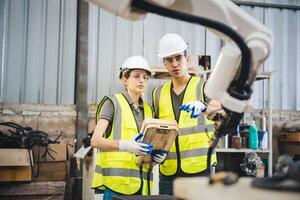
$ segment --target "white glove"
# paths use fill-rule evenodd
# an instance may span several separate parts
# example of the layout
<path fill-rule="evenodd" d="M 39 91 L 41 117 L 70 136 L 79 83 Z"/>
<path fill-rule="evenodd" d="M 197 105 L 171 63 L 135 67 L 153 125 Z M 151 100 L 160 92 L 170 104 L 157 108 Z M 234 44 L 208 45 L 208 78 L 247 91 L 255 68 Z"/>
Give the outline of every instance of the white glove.
<path fill-rule="evenodd" d="M 152 157 L 155 162 L 158 163 L 162 163 L 165 159 L 167 155 L 167 153 L 163 153 L 159 154 L 160 153 L 156 154 Z"/>
<path fill-rule="evenodd" d="M 179 110 L 183 110 L 187 112 L 188 112 L 192 111 L 190 118 L 194 118 L 198 117 L 201 113 L 201 112 L 205 112 L 205 111 L 207 107 L 207 103 L 200 101 L 193 101 L 189 102 L 179 107 Z"/>
<path fill-rule="evenodd" d="M 119 141 L 119 150 L 122 151 L 126 151 L 132 153 L 136 155 L 145 155 L 152 151 L 152 146 L 146 143 L 140 142 L 138 142 L 136 141 L 144 135 L 140 133 L 132 140 L 130 141 Z"/>

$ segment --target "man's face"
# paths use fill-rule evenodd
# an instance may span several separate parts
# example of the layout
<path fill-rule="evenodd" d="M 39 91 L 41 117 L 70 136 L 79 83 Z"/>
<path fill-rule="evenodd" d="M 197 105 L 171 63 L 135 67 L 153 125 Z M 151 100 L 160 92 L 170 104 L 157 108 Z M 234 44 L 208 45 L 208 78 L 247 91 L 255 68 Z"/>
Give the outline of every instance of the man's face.
<path fill-rule="evenodd" d="M 184 55 L 184 52 L 176 54 L 163 58 L 163 61 L 164 65 L 168 71 L 171 77 L 172 77 L 176 78 L 181 77 L 187 73 L 187 64 L 189 60 L 189 57 Z"/>

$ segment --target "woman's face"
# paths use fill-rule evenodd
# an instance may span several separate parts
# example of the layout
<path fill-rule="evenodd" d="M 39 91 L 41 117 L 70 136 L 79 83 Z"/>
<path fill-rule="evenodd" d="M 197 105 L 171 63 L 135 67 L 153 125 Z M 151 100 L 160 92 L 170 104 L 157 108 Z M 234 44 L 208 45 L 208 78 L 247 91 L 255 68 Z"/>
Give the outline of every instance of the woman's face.
<path fill-rule="evenodd" d="M 149 77 L 146 71 L 141 69 L 133 69 L 135 70 L 131 70 L 130 73 L 129 77 L 125 77 L 123 78 L 123 82 L 127 90 L 136 94 L 141 94 L 145 91 Z"/>

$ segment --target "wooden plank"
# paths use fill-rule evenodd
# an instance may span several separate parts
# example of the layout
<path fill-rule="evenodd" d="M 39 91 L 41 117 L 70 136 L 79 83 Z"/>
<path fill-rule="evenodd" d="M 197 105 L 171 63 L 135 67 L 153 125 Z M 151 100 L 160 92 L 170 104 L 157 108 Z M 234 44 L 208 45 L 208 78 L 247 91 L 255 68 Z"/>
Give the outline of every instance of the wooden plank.
<path fill-rule="evenodd" d="M 31 166 L 30 162 L 29 153 L 28 149 L 0 149 L 0 166 Z M 31 154 L 31 159 L 32 157 L 32 153 L 30 150 Z"/>
<path fill-rule="evenodd" d="M 5 200 L 20 200 L 20 197 L 23 200 L 64 200 L 64 195 L 31 195 L 29 196 L 21 196 L 23 197 L 17 196 L 5 196 Z"/>
<path fill-rule="evenodd" d="M 32 177 L 32 173 L 31 168 L 30 166 L 0 166 L 0 182 L 4 182 L 19 181 L 31 181 Z"/>
<path fill-rule="evenodd" d="M 290 133 L 282 134 L 281 137 L 281 141 L 284 142 L 300 142 L 300 132 L 296 133 Z"/>
<path fill-rule="evenodd" d="M 36 196 L 41 195 L 39 196 L 54 195 L 64 195 L 65 191 L 65 182 L 60 181 L 58 182 L 35 182 L 19 184 L 9 184 L 1 185 L 0 189 L 0 199 L 2 199 L 1 197 L 16 196 L 22 196 L 22 200 L 24 196 Z"/>

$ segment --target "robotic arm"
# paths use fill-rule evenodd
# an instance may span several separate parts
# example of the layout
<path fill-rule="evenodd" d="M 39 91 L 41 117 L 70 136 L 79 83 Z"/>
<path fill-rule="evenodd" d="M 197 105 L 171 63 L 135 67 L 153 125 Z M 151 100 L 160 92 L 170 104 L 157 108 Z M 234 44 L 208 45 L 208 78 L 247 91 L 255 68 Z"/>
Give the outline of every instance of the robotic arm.
<path fill-rule="evenodd" d="M 164 16 L 202 25 L 210 29 L 226 42 L 220 53 L 212 73 L 209 78 L 205 87 L 205 93 L 210 99 L 214 99 L 220 102 L 226 113 L 223 117 L 215 132 L 216 140 L 213 141 L 210 151 L 216 146 L 219 138 L 235 130 L 242 117 L 252 93 L 251 87 L 255 78 L 258 68 L 266 59 L 269 55 L 271 50 L 273 41 L 271 32 L 266 27 L 229 0 L 132 0 L 88 0 L 119 16 L 132 20 L 139 20 L 144 18 L 147 12 L 155 13 Z"/>

